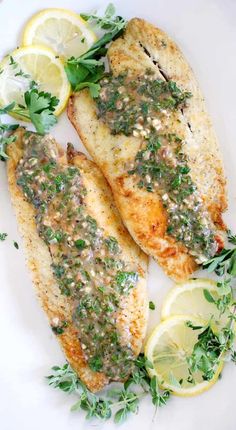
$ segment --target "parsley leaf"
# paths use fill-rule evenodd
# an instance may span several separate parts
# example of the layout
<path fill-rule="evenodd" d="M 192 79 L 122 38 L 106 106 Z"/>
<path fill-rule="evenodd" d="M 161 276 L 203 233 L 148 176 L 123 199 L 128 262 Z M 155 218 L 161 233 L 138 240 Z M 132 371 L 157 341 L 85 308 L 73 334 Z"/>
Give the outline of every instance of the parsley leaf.
<path fill-rule="evenodd" d="M 55 107 L 58 105 L 59 101 L 55 96 L 53 96 L 49 93 L 44 92 L 40 92 L 36 89 L 33 89 L 26 92 L 24 97 L 25 99 L 25 103 L 29 113 L 29 116 L 36 129 L 39 134 L 44 134 L 48 132 L 51 127 L 57 123 L 57 119 L 53 113 L 55 111 Z"/>
<path fill-rule="evenodd" d="M 7 233 L 0 233 L 0 241 L 5 241 L 8 235 Z"/>
<path fill-rule="evenodd" d="M 59 102 L 59 100 L 54 96 L 47 92 L 39 91 L 37 82 L 31 79 L 31 76 L 23 71 L 13 57 L 9 55 L 9 64 L 15 71 L 15 76 L 21 76 L 26 79 L 26 82 L 28 90 L 24 94 L 24 104 L 18 104 L 14 101 L 10 104 L 0 110 L 0 115 L 5 114 L 17 114 L 24 120 L 30 120 L 35 127 L 37 132 L 42 135 L 48 132 L 51 127 L 56 124 L 57 120 L 54 114 L 55 109 Z M 14 137 L 10 137 L 6 136 L 6 132 L 16 129 L 19 125 L 8 125 L 0 123 L 0 157 L 3 159 L 7 158 L 5 151 L 5 146 L 11 142 Z"/>
<path fill-rule="evenodd" d="M 51 325 L 52 330 L 54 334 L 59 335 L 63 334 L 66 327 L 67 329 L 68 325 L 67 321 L 63 320 L 65 321 L 62 321 L 60 325 Z"/>
<path fill-rule="evenodd" d="M 117 239 L 115 237 L 111 236 L 109 236 L 106 240 L 105 238 L 105 243 L 109 251 L 114 254 L 118 254 L 120 251 L 119 245 Z"/>
<path fill-rule="evenodd" d="M 13 243 L 14 246 L 18 251 L 19 247 L 19 246 L 17 242 L 15 240 Z"/>
<path fill-rule="evenodd" d="M 133 288 L 137 282 L 138 278 L 138 274 L 135 272 L 123 272 L 119 271 L 116 276 L 115 278 L 115 282 L 119 290 L 122 294 L 126 294 L 130 291 L 129 290 Z"/>
<path fill-rule="evenodd" d="M 155 306 L 154 302 L 150 301 L 149 302 L 149 309 L 151 310 L 155 310 Z"/>
<path fill-rule="evenodd" d="M 82 239 L 78 239 L 75 241 L 75 245 L 77 249 L 82 250 L 86 247 L 86 242 Z"/>
<path fill-rule="evenodd" d="M 59 101 L 54 95 L 53 97 L 50 93 L 42 92 L 44 91 L 39 92 L 37 88 L 33 88 L 27 91 L 26 91 L 24 95 L 25 105 L 18 105 L 14 102 L 4 108 L 0 109 L 0 114 L 16 114 L 20 115 L 23 119 L 31 121 L 35 127 L 37 132 L 42 135 L 48 132 L 51 127 L 57 123 L 57 120 L 54 114 L 55 108 L 58 105 Z M 18 127 L 18 124 L 4 124 L 0 123 L 0 156 L 4 159 L 8 158 L 5 152 L 5 146 L 15 140 L 15 136 L 9 136 L 11 137 L 6 136 L 6 132 L 14 130 Z"/>
<path fill-rule="evenodd" d="M 102 360 L 100 356 L 95 356 L 91 358 L 88 363 L 90 368 L 94 371 L 100 371 L 102 368 L 103 364 Z"/>
<path fill-rule="evenodd" d="M 77 58 L 73 57 L 67 60 L 65 67 L 68 79 L 71 84 L 73 90 L 78 91 L 84 88 L 88 88 L 92 97 L 96 98 L 99 94 L 100 86 L 98 83 L 104 74 L 105 70 L 105 66 L 104 57 L 107 51 L 107 45 L 121 34 L 126 25 L 126 21 L 121 17 L 115 15 L 115 9 L 111 3 L 106 9 L 104 17 L 99 17 L 95 14 L 80 14 L 85 20 L 95 24 L 103 30 L 109 30 L 98 41 L 93 44 L 89 50 Z"/>
<path fill-rule="evenodd" d="M 100 85 L 92 82 L 82 82 L 76 86 L 76 90 L 78 91 L 84 88 L 88 88 L 90 93 L 91 97 L 95 98 L 98 97 L 100 89 Z"/>

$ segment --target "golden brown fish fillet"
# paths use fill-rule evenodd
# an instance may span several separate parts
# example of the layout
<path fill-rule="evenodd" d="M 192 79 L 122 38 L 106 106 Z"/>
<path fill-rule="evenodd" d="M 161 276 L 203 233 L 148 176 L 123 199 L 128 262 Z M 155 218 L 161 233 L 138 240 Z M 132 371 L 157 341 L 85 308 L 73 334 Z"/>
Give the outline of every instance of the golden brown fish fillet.
<path fill-rule="evenodd" d="M 35 219 L 35 208 L 26 199 L 16 181 L 16 168 L 23 154 L 24 129 L 19 129 L 15 134 L 17 140 L 8 147 L 9 158 L 7 164 L 9 188 L 19 227 L 25 247 L 27 262 L 32 274 L 33 282 L 38 296 L 51 324 L 55 321 L 69 321 L 68 326 L 61 335 L 57 337 L 68 361 L 88 388 L 94 392 L 100 390 L 110 381 L 104 373 L 91 371 L 87 363 L 78 336 L 78 331 L 72 320 L 72 304 L 70 298 L 62 295 L 52 270 L 52 258 L 47 245 L 38 235 Z M 147 316 L 146 278 L 147 258 L 132 240 L 122 223 L 119 215 L 112 201 L 112 195 L 108 185 L 102 174 L 93 162 L 87 159 L 84 154 L 70 151 L 66 154 L 50 136 L 42 137 L 46 145 L 49 140 L 58 152 L 58 162 L 64 165 L 70 164 L 79 168 L 87 193 L 85 199 L 87 210 L 91 217 L 97 220 L 98 226 L 104 230 L 105 234 L 110 235 L 116 238 L 122 250 L 122 260 L 134 264 L 139 274 L 139 279 L 136 287 L 132 289 L 128 296 L 123 296 L 119 312 L 116 317 L 117 328 L 124 344 L 130 344 L 134 355 L 138 355 L 141 349 L 146 330 Z"/>
<path fill-rule="evenodd" d="M 193 181 L 196 185 L 212 220 L 219 232 L 225 228 L 221 216 L 227 205 L 225 191 L 225 180 L 221 158 L 216 137 L 197 82 L 191 69 L 177 46 L 164 32 L 141 19 L 134 19 L 130 20 L 124 35 L 112 43 L 108 51 L 108 55 L 111 71 L 115 76 L 127 71 L 132 77 L 144 75 L 147 69 L 151 70 L 156 79 L 167 80 L 172 80 L 183 90 L 189 91 L 193 94 L 184 108 L 172 114 L 170 124 L 166 124 L 170 133 L 174 133 L 182 138 L 185 142 L 183 149 L 188 158 L 188 164 L 191 169 L 190 174 Z M 155 258 L 169 276 L 176 280 L 184 280 L 197 268 L 197 264 L 185 246 L 166 233 L 167 221 L 167 214 L 158 193 L 150 193 L 143 189 L 138 189 L 133 179 L 124 168 L 126 162 L 132 162 L 141 146 L 141 139 L 137 137 L 121 135 L 111 135 L 109 128 L 96 114 L 96 105 L 85 89 L 71 97 L 68 109 L 68 115 L 85 146 L 103 172 L 112 189 L 115 200 L 122 218 L 132 237 L 147 254 Z M 222 240 L 219 233 L 218 241 L 222 244 Z"/>

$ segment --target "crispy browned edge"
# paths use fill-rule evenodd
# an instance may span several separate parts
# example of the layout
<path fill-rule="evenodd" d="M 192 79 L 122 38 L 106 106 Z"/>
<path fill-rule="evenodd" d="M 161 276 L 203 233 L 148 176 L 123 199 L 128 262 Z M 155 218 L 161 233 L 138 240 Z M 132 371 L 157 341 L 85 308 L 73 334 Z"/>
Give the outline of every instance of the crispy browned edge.
<path fill-rule="evenodd" d="M 150 195 L 144 195 L 139 192 L 135 192 L 125 187 L 125 177 L 112 178 L 109 169 L 108 161 L 99 159 L 93 146 L 92 140 L 96 133 L 97 122 L 91 133 L 91 143 L 89 136 L 84 130 L 83 124 L 80 124 L 80 115 L 81 111 L 77 110 L 76 102 L 80 97 L 84 104 L 84 110 L 86 111 L 87 102 L 94 105 L 91 109 L 92 113 L 89 111 L 88 123 L 96 122 L 95 105 L 92 101 L 87 92 L 84 90 L 79 93 L 71 96 L 68 106 L 68 116 L 78 133 L 82 141 L 89 152 L 102 170 L 111 186 L 116 204 L 121 214 L 123 220 L 131 235 L 145 253 L 154 257 L 163 268 L 168 276 L 172 277 L 175 281 L 181 281 L 186 279 L 199 267 L 184 246 L 176 242 L 173 238 L 166 236 L 164 241 L 168 242 L 167 246 L 162 247 L 162 243 L 157 243 L 156 238 L 164 238 L 164 234 L 166 229 L 166 216 L 162 206 L 162 202 Z M 156 34 L 159 38 L 164 35 L 167 38 L 169 47 L 169 55 L 176 56 L 184 74 L 186 82 L 191 81 L 197 92 L 196 96 L 204 123 L 203 125 L 209 127 L 210 139 L 216 140 L 208 114 L 205 109 L 205 105 L 192 71 L 176 45 L 165 33 L 143 20 L 134 17 L 128 24 L 127 32 L 131 32 L 134 25 L 136 32 L 142 31 L 142 37 L 149 37 L 150 44 L 154 44 Z M 219 229 L 223 231 L 225 226 L 222 220 L 222 212 L 227 208 L 227 203 L 225 189 L 225 179 L 221 161 L 218 157 L 220 161 L 220 166 L 216 167 L 217 175 L 217 181 L 219 192 L 217 202 L 208 202 L 208 209 L 211 214 L 213 220 Z M 111 44 L 108 54 L 111 65 L 114 70 L 114 63 L 120 64 L 124 61 L 131 68 L 133 59 L 128 57 L 122 49 L 125 43 L 125 35 Z M 100 125 L 103 130 L 105 137 L 107 137 L 104 124 L 100 122 Z M 187 115 L 197 121 L 195 116 L 190 113 Z M 209 163 L 214 164 L 214 159 L 209 159 Z M 120 50 L 116 50 L 116 46 L 120 46 Z M 195 122 L 196 130 L 198 128 Z M 139 217 L 142 212 L 142 218 Z"/>
<path fill-rule="evenodd" d="M 15 170 L 22 155 L 22 136 L 25 130 L 21 128 L 15 132 L 16 140 L 12 144 L 8 146 L 8 153 L 9 157 L 7 162 L 8 184 L 12 202 L 16 215 L 19 230 L 23 240 L 27 264 L 31 272 L 34 286 L 38 297 L 50 323 L 55 318 L 72 322 L 71 316 L 72 314 L 69 299 L 62 295 L 54 278 L 51 267 L 51 256 L 47 246 L 38 235 L 35 220 L 35 211 L 32 205 L 27 202 L 16 182 Z M 81 379 L 91 391 L 95 392 L 100 390 L 110 382 L 104 373 L 97 372 L 93 372 L 86 363 L 80 343 L 78 339 L 77 331 L 73 324 L 69 324 L 64 333 L 57 337 L 61 347 L 68 361 Z M 141 349 L 146 330 L 147 316 L 147 302 L 144 290 L 145 288 L 145 275 L 147 264 L 147 256 L 138 251 L 137 258 L 140 264 L 139 268 L 142 273 L 143 281 L 141 288 L 143 296 L 137 303 L 137 307 L 134 312 L 132 323 L 131 332 L 134 337 L 132 345 L 137 356 Z M 104 196 L 104 201 L 108 202 L 112 200 L 112 194 L 105 179 L 95 164 L 91 161 L 82 153 L 75 153 L 78 154 L 74 156 L 70 154 L 70 163 L 82 168 L 83 175 L 96 186 L 100 187 L 100 191 Z M 136 246 L 122 225 L 118 215 L 114 214 L 113 221 L 118 223 L 119 234 L 124 236 L 124 241 L 128 241 L 129 246 Z M 121 330 L 127 316 L 129 310 L 124 310 L 123 315 L 119 315 L 119 323 Z M 65 153 L 58 145 L 61 163 L 67 163 Z M 137 300 L 137 292 L 133 291 L 131 302 Z M 129 300 L 126 304 L 130 306 Z M 110 204 L 112 212 L 112 204 Z"/>

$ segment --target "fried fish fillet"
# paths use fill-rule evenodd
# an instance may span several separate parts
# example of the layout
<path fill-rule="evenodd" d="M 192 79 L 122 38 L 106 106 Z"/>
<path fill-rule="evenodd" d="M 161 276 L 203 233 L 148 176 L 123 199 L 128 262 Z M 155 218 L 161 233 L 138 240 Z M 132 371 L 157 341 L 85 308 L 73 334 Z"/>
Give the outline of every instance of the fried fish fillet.
<path fill-rule="evenodd" d="M 112 378 L 101 371 L 94 371 L 90 368 L 81 343 L 79 330 L 73 320 L 73 298 L 62 294 L 53 272 L 53 245 L 48 246 L 38 233 L 36 222 L 36 209 L 28 200 L 17 183 L 16 171 L 24 155 L 25 142 L 32 137 L 33 133 L 27 132 L 20 127 L 15 133 L 16 140 L 8 147 L 8 157 L 7 165 L 9 188 L 18 223 L 19 229 L 23 239 L 28 266 L 31 272 L 36 291 L 51 326 L 56 325 L 61 321 L 67 321 L 67 325 L 62 333 L 57 337 L 68 361 L 88 388 L 94 392 L 103 388 Z M 138 274 L 138 280 L 136 285 L 128 294 L 121 296 L 118 310 L 115 316 L 117 330 L 121 339 L 121 343 L 129 345 L 134 357 L 139 354 L 146 331 L 147 315 L 146 278 L 147 258 L 133 241 L 124 227 L 112 200 L 112 194 L 106 181 L 99 169 L 82 153 L 77 153 L 73 150 L 68 150 L 67 155 L 51 136 L 40 137 L 44 146 L 52 148 L 60 166 L 74 166 L 78 168 L 87 192 L 85 199 L 87 214 L 97 221 L 97 225 L 106 236 L 111 236 L 117 240 L 121 250 L 121 257 L 125 263 L 133 265 L 136 269 Z M 123 379 L 121 374 L 118 379 Z M 94 335 L 92 329 L 90 335 Z"/>
<path fill-rule="evenodd" d="M 135 18 L 130 21 L 123 36 L 112 43 L 108 51 L 108 57 L 112 74 L 117 76 L 127 71 L 133 78 L 144 75 L 148 68 L 156 79 L 167 81 L 174 81 L 181 89 L 191 92 L 192 96 L 184 107 L 172 115 L 168 131 L 182 137 L 185 143 L 183 150 L 188 160 L 191 177 L 200 194 L 210 218 L 217 232 L 216 240 L 222 245 L 222 232 L 225 228 L 222 218 L 222 214 L 227 206 L 225 187 L 225 178 L 217 141 L 209 116 L 206 110 L 205 103 L 197 82 L 191 69 L 177 46 L 166 33 L 143 20 Z M 68 109 L 68 115 L 86 148 L 100 168 L 111 186 L 115 201 L 124 222 L 134 240 L 149 255 L 155 258 L 169 276 L 175 280 L 185 280 L 197 267 L 197 263 L 185 245 L 166 233 L 167 227 L 167 213 L 158 192 L 150 193 L 135 186 L 133 177 L 129 176 L 124 168 L 125 164 L 133 161 L 141 146 L 141 138 L 119 134 L 112 135 L 107 125 L 97 116 L 96 105 L 87 91 L 83 91 L 71 96 Z"/>

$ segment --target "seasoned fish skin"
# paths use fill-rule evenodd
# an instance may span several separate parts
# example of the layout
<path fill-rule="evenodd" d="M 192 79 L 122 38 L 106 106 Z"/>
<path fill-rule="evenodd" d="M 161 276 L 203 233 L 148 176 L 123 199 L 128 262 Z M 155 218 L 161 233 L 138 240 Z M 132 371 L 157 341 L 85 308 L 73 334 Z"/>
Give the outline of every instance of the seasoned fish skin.
<path fill-rule="evenodd" d="M 7 163 L 8 181 L 12 202 L 16 215 L 20 232 L 23 239 L 28 266 L 31 272 L 34 286 L 43 308 L 51 324 L 55 319 L 64 320 L 71 322 L 63 333 L 57 338 L 65 354 L 68 361 L 88 388 L 94 392 L 101 390 L 109 382 L 109 378 L 103 373 L 95 372 L 90 369 L 84 356 L 82 347 L 78 337 L 78 332 L 72 321 L 72 305 L 68 297 L 62 295 L 53 274 L 51 265 L 52 261 L 48 247 L 38 234 L 35 221 L 35 209 L 26 199 L 16 182 L 16 168 L 22 156 L 24 129 L 19 129 L 15 132 L 16 140 L 8 148 L 9 157 Z M 138 268 L 139 280 L 136 286 L 129 295 L 122 298 L 120 310 L 117 316 L 117 328 L 121 335 L 123 342 L 129 343 L 135 355 L 139 355 L 146 331 L 148 312 L 148 306 L 146 290 L 146 280 L 147 258 L 133 241 L 122 224 L 120 217 L 112 201 L 112 194 L 105 179 L 96 165 L 83 154 L 70 152 L 67 154 L 48 136 L 43 139 L 50 139 L 57 146 L 60 157 L 59 162 L 63 164 L 69 164 L 79 167 L 85 185 L 87 189 L 86 204 L 90 215 L 96 219 L 100 228 L 104 229 L 107 234 L 116 237 L 122 249 L 122 257 L 125 261 L 134 262 Z"/>
<path fill-rule="evenodd" d="M 192 71 L 176 44 L 163 32 L 143 20 L 135 18 L 130 21 L 124 35 L 112 43 L 108 51 L 108 57 L 113 74 L 117 75 L 128 70 L 132 78 L 144 74 L 147 69 L 151 69 L 157 79 L 170 79 L 176 82 L 181 89 L 192 92 L 192 97 L 188 100 L 187 106 L 173 114 L 169 132 L 177 134 L 185 141 L 184 150 L 189 159 L 188 164 L 191 170 L 191 176 L 199 191 L 212 220 L 217 228 L 220 238 L 225 227 L 221 216 L 227 206 L 223 165 L 216 137 L 208 114 L 206 109 L 204 100 Z M 138 137 L 119 135 L 111 135 L 109 128 L 96 116 L 96 105 L 85 89 L 71 97 L 68 108 L 68 115 L 86 148 L 103 172 L 111 187 L 116 204 L 123 220 L 131 235 L 144 252 L 155 258 L 165 271 L 167 275 L 177 281 L 186 280 L 197 268 L 197 264 L 184 245 L 176 241 L 173 237 L 166 235 L 167 215 L 160 198 L 157 193 L 150 193 L 136 187 L 133 179 L 124 168 L 125 164 L 133 161 L 141 145 L 141 141 Z"/>

